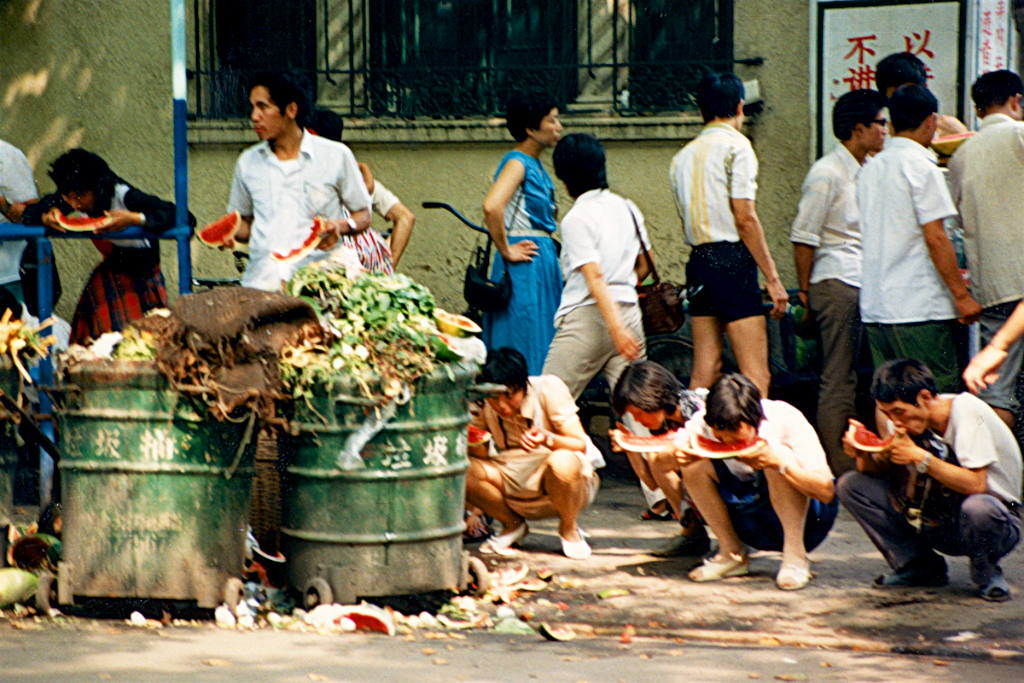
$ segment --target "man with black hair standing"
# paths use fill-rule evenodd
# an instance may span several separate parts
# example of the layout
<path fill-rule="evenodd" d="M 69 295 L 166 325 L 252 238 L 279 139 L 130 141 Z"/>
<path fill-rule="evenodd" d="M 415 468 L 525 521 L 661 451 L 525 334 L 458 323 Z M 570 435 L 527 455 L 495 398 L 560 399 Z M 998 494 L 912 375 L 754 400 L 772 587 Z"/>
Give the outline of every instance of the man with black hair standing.
<path fill-rule="evenodd" d="M 933 369 L 940 392 L 955 392 L 959 385 L 959 370 L 954 333 L 956 322 L 968 324 L 977 320 L 982 310 L 969 292 L 958 269 L 953 246 L 945 231 L 943 221 L 957 212 L 933 153 L 927 148 L 936 130 L 938 103 L 934 95 L 922 86 L 910 85 L 898 89 L 888 101 L 895 136 L 875 158 L 860 171 L 857 188 L 863 255 L 860 309 L 875 367 L 895 358 L 919 358 Z"/>
<path fill-rule="evenodd" d="M 861 89 L 844 94 L 836 103 L 832 113 L 834 133 L 841 143 L 813 165 L 804 181 L 798 213 L 791 230 L 801 303 L 810 310 L 821 332 L 823 364 L 818 402 L 817 425 L 833 471 L 843 471 L 849 462 L 842 449 L 841 439 L 849 418 L 855 416 L 856 366 L 864 341 L 859 309 L 859 293 L 862 258 L 856 200 L 856 177 L 869 155 L 881 152 L 886 140 L 886 120 L 883 115 L 884 97 L 875 90 Z"/>
<path fill-rule="evenodd" d="M 780 320 L 786 310 L 788 295 L 782 284 L 755 207 L 758 163 L 751 143 L 742 133 L 745 88 L 739 78 L 729 73 L 716 73 L 707 76 L 696 86 L 696 101 L 706 125 L 699 136 L 676 154 L 669 169 L 672 188 L 687 243 L 693 247 L 686 268 L 694 348 L 690 389 L 709 387 L 720 374 L 723 333 L 727 335 L 741 372 L 753 380 L 763 395 L 767 395 L 770 382 L 766 324 L 757 272 L 763 273 L 772 303 L 771 317 Z"/>
<path fill-rule="evenodd" d="M 971 394 L 939 394 L 933 373 L 921 361 L 902 359 L 888 362 L 877 369 L 870 390 L 878 408 L 888 419 L 879 424 L 882 437 L 896 436 L 889 449 L 874 454 L 858 450 L 852 438 L 843 437 L 848 454 L 857 460 L 857 472 L 847 472 L 838 482 L 837 495 L 895 571 L 875 580 L 879 586 L 940 586 L 948 584 L 946 561 L 935 552 L 970 558 L 972 581 L 980 588 L 980 597 L 993 601 L 1009 600 L 1011 594 L 998 563 L 1020 541 L 1021 452 L 1011 432 L 985 403 Z"/>
<path fill-rule="evenodd" d="M 876 67 L 875 79 L 878 90 L 888 99 L 899 88 L 906 85 L 916 85 L 928 88 L 928 79 L 927 68 L 922 60 L 910 52 L 892 53 L 881 60 Z M 953 116 L 939 114 L 935 137 L 969 132 L 967 128 L 960 120 Z"/>
<path fill-rule="evenodd" d="M 243 223 L 228 248 L 236 241 L 250 243 L 250 263 L 242 278 L 242 285 L 276 291 L 301 265 L 324 256 L 316 253 L 297 263 L 275 260 L 272 253 L 287 253 L 300 246 L 310 234 L 314 218 L 326 218 L 327 232 L 319 244 L 319 250 L 326 251 L 336 247 L 340 236 L 356 234 L 370 228 L 370 198 L 353 154 L 344 144 L 309 134 L 304 130 L 310 107 L 303 89 L 296 80 L 282 73 L 265 73 L 257 76 L 252 82 L 249 92 L 254 130 L 262 142 L 245 150 L 237 162 L 227 210 L 240 212 Z"/>
<path fill-rule="evenodd" d="M 8 223 L 20 223 L 26 204 L 37 199 L 38 195 L 32 169 L 24 153 L 19 149 L 6 141 L 0 140 L 0 225 Z M 20 276 L 20 265 L 22 256 L 27 244 L 23 239 L 0 243 L 0 287 L 9 290 L 21 304 L 24 298 Z M 16 312 L 20 316 L 20 310 Z"/>
<path fill-rule="evenodd" d="M 981 123 L 978 134 L 964 142 L 947 164 L 953 199 L 959 211 L 973 294 L 983 308 L 980 323 L 982 345 L 990 343 L 998 330 L 1007 320 L 1024 293 L 1024 259 L 1019 251 L 1024 238 L 1024 111 L 1022 107 L 1024 85 L 1017 74 L 1004 70 L 985 73 L 972 86 L 972 95 Z M 1018 341 L 1008 347 L 1006 360 L 998 380 L 979 394 L 1009 426 L 1013 425 L 1015 414 L 1020 408 L 1015 389 L 1024 356 L 1024 342 Z"/>

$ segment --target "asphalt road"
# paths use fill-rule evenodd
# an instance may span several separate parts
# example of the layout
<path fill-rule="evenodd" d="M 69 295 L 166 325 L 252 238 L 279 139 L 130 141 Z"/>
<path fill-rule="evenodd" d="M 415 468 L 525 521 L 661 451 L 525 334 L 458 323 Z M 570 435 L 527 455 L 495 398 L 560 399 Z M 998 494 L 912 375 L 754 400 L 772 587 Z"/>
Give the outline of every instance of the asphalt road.
<path fill-rule="evenodd" d="M 261 683 L 358 682 L 449 683 L 453 681 L 581 683 L 615 682 L 710 683 L 758 680 L 855 682 L 982 681 L 989 683 L 1018 683 L 1024 676 L 1024 665 L 995 662 L 872 654 L 809 648 L 745 648 L 684 644 L 663 640 L 639 639 L 628 645 L 606 638 L 581 638 L 568 643 L 552 643 L 528 636 L 506 636 L 484 633 L 470 634 L 463 640 L 356 634 L 331 635 L 275 631 L 238 632 L 209 627 L 132 628 L 117 622 L 80 622 L 74 628 L 45 628 L 35 631 L 5 632 L 0 639 L 0 678 L 8 683 L 41 683 L 94 681 L 172 683 L 256 681 Z"/>

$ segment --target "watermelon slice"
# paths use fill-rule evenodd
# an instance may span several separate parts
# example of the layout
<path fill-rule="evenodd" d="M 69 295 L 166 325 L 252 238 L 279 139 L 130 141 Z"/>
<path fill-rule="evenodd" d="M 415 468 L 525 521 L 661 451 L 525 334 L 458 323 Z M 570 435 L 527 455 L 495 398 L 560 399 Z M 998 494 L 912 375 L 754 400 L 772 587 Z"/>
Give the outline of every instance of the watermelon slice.
<path fill-rule="evenodd" d="M 951 156 L 961 144 L 966 140 L 975 135 L 975 131 L 957 134 L 944 136 L 932 139 L 931 148 L 943 156 Z"/>
<path fill-rule="evenodd" d="M 364 603 L 358 606 L 347 606 L 335 616 L 334 622 L 340 624 L 342 618 L 348 618 L 354 623 L 357 630 L 366 630 L 379 632 L 391 636 L 395 635 L 394 619 L 386 610 L 376 606 Z"/>
<path fill-rule="evenodd" d="M 234 211 L 209 224 L 197 233 L 197 236 L 202 243 L 212 247 L 217 247 L 222 246 L 225 242 L 236 234 L 241 224 L 241 216 L 238 211 Z"/>
<path fill-rule="evenodd" d="M 895 440 L 895 436 L 891 437 L 885 441 L 862 425 L 851 421 L 847 434 L 850 440 L 857 449 L 864 452 L 881 452 L 890 448 Z"/>
<path fill-rule="evenodd" d="M 745 442 L 725 443 L 708 438 L 700 434 L 694 434 L 689 440 L 683 450 L 703 458 L 714 459 L 724 459 L 750 455 L 763 448 L 766 442 L 762 437 L 758 436 L 751 440 Z"/>
<path fill-rule="evenodd" d="M 571 628 L 565 627 L 556 627 L 546 623 L 541 623 L 538 630 L 544 638 L 551 641 L 562 642 L 569 641 L 575 639 L 576 633 Z"/>
<path fill-rule="evenodd" d="M 113 218 L 109 216 L 103 216 L 95 218 L 83 215 L 68 217 L 58 210 L 56 213 L 56 219 L 59 226 L 66 231 L 81 232 L 90 232 L 107 227 L 113 222 Z"/>
<path fill-rule="evenodd" d="M 282 262 L 294 262 L 302 260 L 316 249 L 325 235 L 326 229 L 326 221 L 316 216 L 310 229 L 310 233 L 300 246 L 284 254 L 273 252 L 271 255 L 273 259 Z"/>
<path fill-rule="evenodd" d="M 491 439 L 490 433 L 485 430 L 470 424 L 468 427 L 468 446 L 472 447 L 484 445 Z"/>
<path fill-rule="evenodd" d="M 665 454 L 674 452 L 676 448 L 675 439 L 677 432 L 673 431 L 657 436 L 645 436 L 633 434 L 620 429 L 614 432 L 614 440 L 619 448 L 625 451 L 637 453 L 646 453 Z"/>
<path fill-rule="evenodd" d="M 467 317 L 451 313 L 435 307 L 434 313 L 435 321 L 439 330 L 444 333 L 457 337 L 465 337 L 477 335 L 482 332 L 482 328 Z"/>

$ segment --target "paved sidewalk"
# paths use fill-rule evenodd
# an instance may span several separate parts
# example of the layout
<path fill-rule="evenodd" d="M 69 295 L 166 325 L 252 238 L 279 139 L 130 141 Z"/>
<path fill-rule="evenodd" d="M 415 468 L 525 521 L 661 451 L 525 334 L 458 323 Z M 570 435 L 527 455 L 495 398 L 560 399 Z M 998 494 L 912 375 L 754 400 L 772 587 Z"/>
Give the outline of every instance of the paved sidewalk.
<path fill-rule="evenodd" d="M 1024 554 L 1019 547 L 1001 565 L 1015 593 L 1014 601 L 992 604 L 975 597 L 966 558 L 949 558 L 951 585 L 940 589 L 876 589 L 870 582 L 888 566 L 853 519 L 843 510 L 828 539 L 811 554 L 815 577 L 806 589 L 794 592 L 779 591 L 773 582 L 780 563 L 777 552 L 752 555 L 751 574 L 710 584 L 693 584 L 685 575 L 698 561 L 692 558 L 662 559 L 646 554 L 677 528 L 675 523 L 639 521 L 644 505 L 639 489 L 630 482 L 605 476 L 596 503 L 581 515 L 580 525 L 591 534 L 592 559 L 578 563 L 562 556 L 553 521 L 535 522 L 514 557 L 527 561 L 531 568 L 550 567 L 557 573 L 551 588 L 527 600 L 538 620 L 579 624 L 579 630 L 614 636 L 631 624 L 639 635 L 753 644 L 824 646 L 873 651 L 918 652 L 946 656 L 1024 657 L 1024 594 L 1019 592 L 1024 582 Z M 602 600 L 596 594 L 606 588 L 625 588 L 631 594 Z"/>

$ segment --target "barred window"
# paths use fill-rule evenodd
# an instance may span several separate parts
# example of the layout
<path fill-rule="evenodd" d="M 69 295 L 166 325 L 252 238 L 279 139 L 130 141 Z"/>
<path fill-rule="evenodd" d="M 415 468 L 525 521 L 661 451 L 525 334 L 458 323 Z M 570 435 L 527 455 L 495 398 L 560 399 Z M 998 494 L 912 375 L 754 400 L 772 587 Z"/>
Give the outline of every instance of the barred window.
<path fill-rule="evenodd" d="M 703 73 L 732 69 L 733 0 L 194 0 L 191 111 L 196 118 L 229 118 L 249 116 L 245 86 L 252 73 L 267 68 L 289 68 L 303 73 L 315 102 L 349 116 L 453 118 L 502 114 L 509 92 L 524 89 L 548 90 L 572 112 L 651 113 L 694 109 L 691 90 Z"/>

